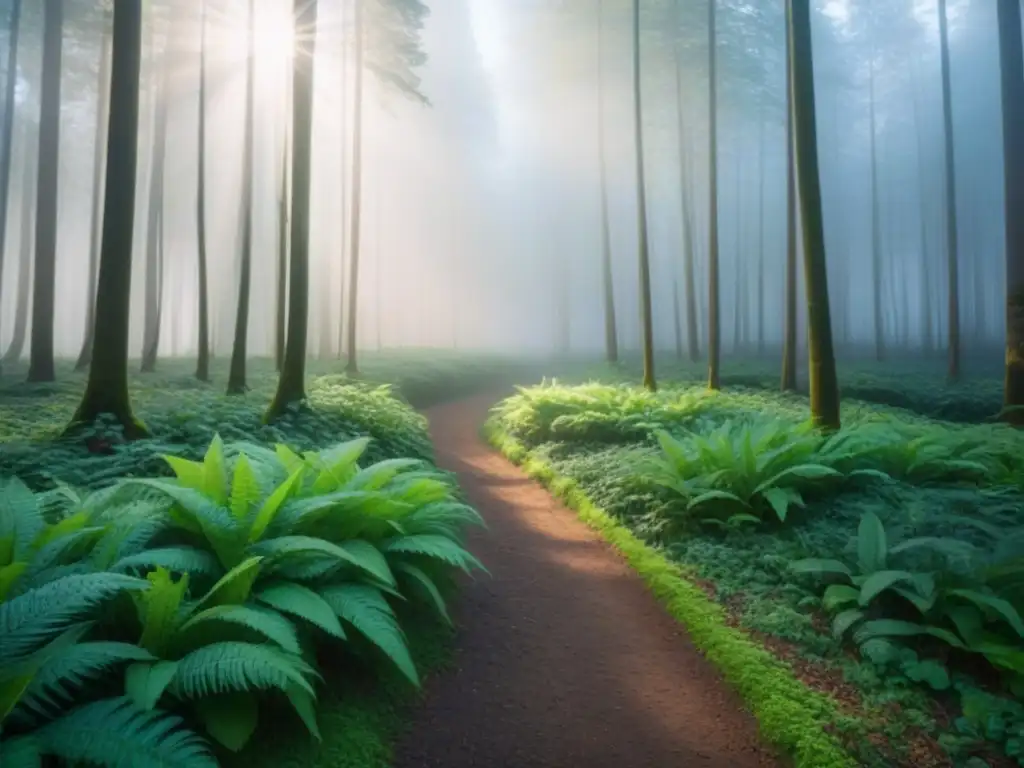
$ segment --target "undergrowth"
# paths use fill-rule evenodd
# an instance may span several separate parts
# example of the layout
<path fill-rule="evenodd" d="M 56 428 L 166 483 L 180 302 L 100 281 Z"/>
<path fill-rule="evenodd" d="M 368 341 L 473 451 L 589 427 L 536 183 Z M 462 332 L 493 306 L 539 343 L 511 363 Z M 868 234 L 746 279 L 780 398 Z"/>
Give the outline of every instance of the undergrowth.
<path fill-rule="evenodd" d="M 1024 443 L 1020 434 L 998 424 L 956 424 L 934 421 L 908 411 L 845 400 L 842 431 L 827 438 L 808 429 L 805 399 L 753 389 L 719 392 L 674 385 L 653 394 L 623 385 L 593 384 L 570 387 L 555 383 L 524 389 L 495 408 L 493 426 L 521 446 L 518 457 L 579 495 L 577 503 L 594 505 L 672 559 L 726 611 L 726 619 L 784 660 L 810 688 L 830 695 L 840 714 L 831 728 L 861 764 L 871 766 L 1023 765 L 1024 711 L 1018 701 L 1024 678 L 1024 521 L 1021 517 Z"/>

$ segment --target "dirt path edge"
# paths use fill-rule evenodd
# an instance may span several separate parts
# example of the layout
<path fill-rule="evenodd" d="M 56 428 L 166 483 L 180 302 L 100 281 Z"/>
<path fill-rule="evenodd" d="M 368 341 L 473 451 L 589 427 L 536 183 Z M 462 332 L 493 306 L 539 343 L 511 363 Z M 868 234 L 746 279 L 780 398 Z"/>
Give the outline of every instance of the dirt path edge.
<path fill-rule="evenodd" d="M 694 644 L 718 670 L 727 683 L 734 689 L 757 720 L 763 738 L 792 759 L 795 768 L 856 768 L 857 763 L 830 733 L 830 726 L 838 715 L 837 707 L 827 697 L 806 687 L 786 665 L 739 630 L 727 625 L 724 610 L 687 578 L 678 566 L 647 545 L 590 500 L 570 478 L 558 474 L 546 463 L 534 457 L 524 445 L 504 431 L 493 417 L 482 428 L 482 435 L 494 448 L 540 483 L 608 541 L 639 575 L 658 601 L 673 618 L 684 626 Z"/>

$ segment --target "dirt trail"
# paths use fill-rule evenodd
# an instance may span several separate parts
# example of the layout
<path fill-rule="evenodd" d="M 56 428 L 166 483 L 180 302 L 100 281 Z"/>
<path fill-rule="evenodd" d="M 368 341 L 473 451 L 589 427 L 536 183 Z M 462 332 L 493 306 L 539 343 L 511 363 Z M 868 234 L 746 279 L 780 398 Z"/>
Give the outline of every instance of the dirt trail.
<path fill-rule="evenodd" d="M 538 484 L 487 446 L 479 432 L 494 396 L 446 404 L 427 411 L 439 465 L 456 473 L 470 501 L 486 519 L 490 529 L 470 535 L 470 546 L 492 573 L 466 582 L 452 610 L 459 629 L 454 667 L 426 684 L 426 699 L 396 749 L 395 768 L 733 768 L 780 765 L 770 750 L 759 741 L 754 720 L 691 643 L 682 628 L 666 614 L 621 557 Z"/>

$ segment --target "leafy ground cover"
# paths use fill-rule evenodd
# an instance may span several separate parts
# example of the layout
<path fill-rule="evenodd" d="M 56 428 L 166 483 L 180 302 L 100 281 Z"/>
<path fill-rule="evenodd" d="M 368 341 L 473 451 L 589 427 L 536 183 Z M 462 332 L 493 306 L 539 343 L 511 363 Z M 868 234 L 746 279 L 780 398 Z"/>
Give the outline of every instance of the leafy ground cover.
<path fill-rule="evenodd" d="M 1024 672 L 1024 520 L 1022 516 L 1022 436 L 1000 425 L 939 422 L 904 410 L 846 400 L 843 430 L 832 436 L 815 435 L 806 425 L 806 401 L 751 386 L 714 394 L 685 384 L 651 394 L 630 386 L 601 384 L 571 386 L 549 385 L 525 389 L 496 408 L 491 431 L 524 446 L 523 459 L 546 471 L 555 489 L 575 489 L 577 504 L 593 504 L 680 566 L 689 579 L 724 609 L 724 619 L 788 664 L 810 690 L 826 694 L 838 709 L 829 728 L 860 764 L 871 766 L 995 766 L 1023 764 L 1024 712 L 1020 702 Z M 928 391 L 930 384 L 907 385 L 907 391 Z"/>
<path fill-rule="evenodd" d="M 479 566 L 459 544 L 461 528 L 477 520 L 447 476 L 433 468 L 425 420 L 381 383 L 386 378 L 414 391 L 421 402 L 452 390 L 452 379 L 485 381 L 496 375 L 494 363 L 450 361 L 429 367 L 397 360 L 377 360 L 359 382 L 328 375 L 310 379 L 310 407 L 268 427 L 260 421 L 275 378 L 269 365 L 251 377 L 253 391 L 243 398 L 224 398 L 219 384 L 196 383 L 183 363 L 134 383 L 136 407 L 155 437 L 127 444 L 103 427 L 71 441 L 53 441 L 72 411 L 82 382 L 66 373 L 56 385 L 28 386 L 8 377 L 0 397 L 0 624 L 0 763 L 34 765 L 40 753 L 113 765 L 128 753 L 144 753 L 154 765 L 388 765 L 391 743 L 423 672 L 438 668 L 449 644 L 444 605 L 452 568 Z"/>

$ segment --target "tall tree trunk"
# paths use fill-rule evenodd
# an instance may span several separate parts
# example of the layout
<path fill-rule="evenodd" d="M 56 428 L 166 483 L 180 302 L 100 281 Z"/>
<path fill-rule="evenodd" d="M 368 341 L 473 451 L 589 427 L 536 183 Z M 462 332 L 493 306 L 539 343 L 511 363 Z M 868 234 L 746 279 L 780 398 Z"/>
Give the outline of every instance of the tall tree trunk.
<path fill-rule="evenodd" d="M 791 35 L 787 25 L 786 43 L 787 47 L 786 145 L 787 183 L 786 206 L 786 250 L 783 341 L 783 359 L 781 381 L 781 391 L 795 391 L 797 387 L 798 312 L 797 303 L 797 209 L 795 167 L 794 96 Z"/>
<path fill-rule="evenodd" d="M 709 389 L 716 390 L 720 388 L 720 350 L 721 349 L 719 263 L 718 202 L 717 149 L 718 141 L 717 133 L 716 32 L 716 0 L 708 0 L 709 112 L 709 204 L 708 265 L 708 317 Z"/>
<path fill-rule="evenodd" d="M 683 227 L 684 285 L 687 319 L 687 348 L 690 361 L 695 363 L 699 356 L 699 344 L 697 328 L 697 307 L 694 268 L 694 231 L 692 210 L 692 192 L 690 188 L 690 168 L 688 162 L 687 137 L 685 127 L 683 103 L 681 51 L 678 46 L 674 50 L 678 143 L 680 178 L 680 189 Z M 676 11 L 675 16 L 678 20 L 678 0 L 675 4 Z M 674 283 L 674 290 L 678 293 L 678 288 Z"/>
<path fill-rule="evenodd" d="M 254 143 L 255 17 L 255 0 L 248 0 L 248 39 L 246 83 L 246 105 L 243 162 L 243 193 L 242 250 L 239 277 L 239 290 L 232 351 L 227 389 L 227 394 L 242 394 L 247 390 L 246 371 L 247 347 L 251 283 Z"/>
<path fill-rule="evenodd" d="M 267 420 L 280 416 L 290 404 L 299 403 L 305 399 L 305 373 L 308 321 L 311 152 L 315 47 L 318 0 L 294 0 L 295 27 L 304 31 L 303 51 L 293 59 L 292 108 L 293 112 L 292 165 L 292 207 L 287 342 L 276 393 L 267 413 Z"/>
<path fill-rule="evenodd" d="M 605 154 L 605 116 L 603 70 L 604 46 L 604 15 L 603 0 L 598 0 L 598 44 L 597 48 L 598 66 L 598 144 L 600 171 L 602 262 L 602 271 L 605 332 L 605 353 L 607 362 L 613 364 L 618 363 L 619 355 L 614 290 L 607 182 L 607 164 Z"/>
<path fill-rule="evenodd" d="M 675 345 L 676 357 L 681 360 L 683 357 L 683 334 L 678 279 L 674 275 L 672 279 L 673 299 L 673 317 L 675 336 Z"/>
<path fill-rule="evenodd" d="M 745 276 L 743 269 L 743 249 L 744 221 L 742 208 L 741 177 L 741 168 L 742 158 L 739 149 L 736 156 L 734 193 L 736 206 L 735 240 L 735 254 L 733 320 L 733 338 L 732 342 L 733 354 L 738 354 L 742 341 L 742 303 L 746 294 Z"/>
<path fill-rule="evenodd" d="M 1005 213 L 1006 335 L 1004 387 L 1004 419 L 1018 426 L 1024 426 L 1024 217 L 1020 216 L 1024 207 L 1024 64 L 1019 3 L 1008 0 L 999 0 L 998 6 L 1004 163 Z"/>
<path fill-rule="evenodd" d="M 49 382 L 55 380 L 54 352 L 54 327 L 59 174 L 62 52 L 64 0 L 45 0 L 44 17 L 43 63 L 40 96 L 40 113 L 36 221 L 36 247 L 33 292 L 32 321 L 28 380 L 32 382 Z"/>
<path fill-rule="evenodd" d="M 946 10 L 946 0 L 938 0 L 940 39 L 944 137 L 945 183 L 948 295 L 948 375 L 951 380 L 957 380 L 960 375 L 960 340 L 957 213 L 956 206 L 956 182 L 954 156 L 954 142 L 952 116 L 949 49 Z"/>
<path fill-rule="evenodd" d="M 79 426 L 93 423 L 100 415 L 110 414 L 120 423 L 128 439 L 145 436 L 145 428 L 132 414 L 128 388 L 128 354 L 133 233 L 135 214 L 135 197 L 139 111 L 139 86 L 142 52 L 142 0 L 118 0 L 114 7 L 114 19 L 110 125 L 108 142 L 102 248 L 97 293 L 94 336 L 97 340 L 83 398 L 72 419 L 69 431 Z"/>
<path fill-rule="evenodd" d="M 5 258 L 9 194 L 11 179 L 11 170 L 14 118 L 16 107 L 17 64 L 22 10 L 22 0 L 14 0 L 9 17 L 9 44 L 6 65 L 6 76 L 4 94 L 3 122 L 0 128 L 0 297 L 2 297 L 3 277 L 3 267 Z"/>
<path fill-rule="evenodd" d="M 209 381 L 210 343 L 208 274 L 205 189 L 206 175 L 206 93 L 207 0 L 201 0 L 201 23 L 198 123 L 198 162 L 197 205 L 196 209 L 198 245 L 197 257 L 198 275 L 198 348 L 196 378 L 202 381 Z"/>
<path fill-rule="evenodd" d="M 170 63 L 165 52 L 160 82 L 156 86 L 153 139 L 150 170 L 149 210 L 146 247 L 147 251 L 145 281 L 145 311 L 141 372 L 153 372 L 156 368 L 159 346 L 161 319 L 163 279 L 163 220 L 167 109 Z"/>
<path fill-rule="evenodd" d="M 642 113 L 640 30 L 640 0 L 633 1 L 633 81 L 637 198 L 639 270 L 640 274 L 640 303 L 642 327 L 643 361 L 643 386 L 650 391 L 656 391 L 654 360 L 653 318 L 652 314 L 648 244 Z"/>
<path fill-rule="evenodd" d="M 869 69 L 869 122 L 871 201 L 873 314 L 875 357 L 877 361 L 883 361 L 886 355 L 885 346 L 885 331 L 883 315 L 882 286 L 882 255 L 880 211 L 878 181 L 878 160 L 877 155 L 875 94 L 874 81 L 874 50 L 872 56 Z"/>
<path fill-rule="evenodd" d="M 18 278 L 16 286 L 15 319 L 11 340 L 1 362 L 6 365 L 18 362 L 22 355 L 27 337 L 28 323 L 32 297 L 32 279 L 35 232 L 34 226 L 37 176 L 34 164 L 34 155 L 29 144 L 39 145 L 29 137 L 29 123 L 25 122 L 25 160 L 23 172 L 20 227 L 19 234 L 19 257 Z"/>
<path fill-rule="evenodd" d="M 278 203 L 278 234 L 275 315 L 275 366 L 279 373 L 283 365 L 286 341 L 286 326 L 288 291 L 288 264 L 289 200 L 288 196 L 289 180 L 289 132 L 286 127 L 283 144 L 283 155 L 281 169 L 281 186 Z M 286 109 L 291 110 L 290 105 L 286 103 Z"/>
<path fill-rule="evenodd" d="M 358 286 L 361 235 L 362 167 L 363 92 L 364 84 L 364 48 L 365 40 L 363 0 L 355 0 L 355 71 L 353 125 L 352 192 L 352 209 L 350 227 L 350 270 L 348 290 L 347 358 L 346 372 L 351 375 L 358 374 L 357 347 Z"/>
<path fill-rule="evenodd" d="M 926 351 L 932 351 L 935 342 L 933 320 L 932 295 L 930 273 L 932 260 L 929 255 L 929 242 L 927 232 L 927 207 L 926 202 L 927 186 L 925 182 L 925 164 L 923 156 L 922 126 L 918 94 L 916 86 L 917 78 L 916 63 L 913 70 L 913 113 L 915 129 L 916 158 L 919 187 L 919 235 L 921 286 L 920 294 L 922 303 L 921 314 L 923 338 L 923 344 Z"/>
<path fill-rule="evenodd" d="M 338 327 L 338 360 L 342 359 L 345 353 L 345 310 L 346 288 L 346 256 L 348 244 L 346 240 L 349 206 L 347 198 L 348 186 L 348 168 L 346 147 L 348 110 L 349 105 L 348 92 L 348 77 L 349 61 L 348 38 L 345 28 L 348 0 L 341 0 L 339 7 L 341 33 L 340 85 L 340 129 L 339 136 L 341 179 L 339 200 L 340 206 L 341 245 L 339 253 L 339 274 L 338 297 L 339 310 Z M 356 4 L 361 0 L 353 0 Z"/>
<path fill-rule="evenodd" d="M 765 268 L 764 219 L 765 195 L 765 124 L 762 105 L 759 110 L 758 148 L 758 172 L 759 180 L 758 203 L 758 255 L 757 278 L 757 347 L 759 355 L 763 355 L 765 350 L 764 286 Z"/>
<path fill-rule="evenodd" d="M 790 64 L 792 69 L 797 168 L 803 232 L 805 287 L 807 299 L 810 399 L 812 420 L 819 427 L 832 430 L 840 428 L 840 400 L 832 340 L 825 245 L 817 146 L 810 0 L 789 0 Z"/>
<path fill-rule="evenodd" d="M 91 361 L 94 338 L 92 334 L 95 321 L 95 298 L 97 286 L 101 234 L 105 151 L 109 108 L 109 96 L 111 44 L 110 37 L 105 34 L 102 48 L 97 89 L 97 99 L 90 232 L 90 249 L 85 328 L 83 342 L 75 367 L 76 372 L 85 370 Z"/>

